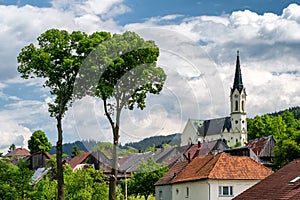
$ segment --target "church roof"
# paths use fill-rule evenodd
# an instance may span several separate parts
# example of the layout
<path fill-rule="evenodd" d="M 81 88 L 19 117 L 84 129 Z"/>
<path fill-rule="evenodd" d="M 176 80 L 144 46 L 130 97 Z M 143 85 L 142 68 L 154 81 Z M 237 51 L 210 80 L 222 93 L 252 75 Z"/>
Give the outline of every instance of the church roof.
<path fill-rule="evenodd" d="M 244 88 L 243 86 L 242 77 L 240 65 L 239 54 L 239 50 L 237 53 L 236 67 L 234 80 L 233 87 L 231 91 L 233 92 L 236 88 L 241 94 L 242 89 Z"/>
<path fill-rule="evenodd" d="M 230 131 L 231 127 L 231 122 L 230 117 L 222 117 L 224 118 L 220 118 L 205 120 L 199 121 L 198 123 L 192 122 L 194 126 L 197 131 L 197 134 L 204 137 L 208 135 L 212 135 L 219 134 L 225 130 Z"/>

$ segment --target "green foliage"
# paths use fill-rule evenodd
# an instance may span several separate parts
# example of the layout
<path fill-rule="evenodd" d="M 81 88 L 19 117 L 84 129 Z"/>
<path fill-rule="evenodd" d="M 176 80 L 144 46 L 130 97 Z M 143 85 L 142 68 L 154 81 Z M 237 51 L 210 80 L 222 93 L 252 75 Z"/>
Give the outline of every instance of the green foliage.
<path fill-rule="evenodd" d="M 0 195 L 1 199 L 5 200 L 9 200 L 13 199 L 18 200 L 26 199 L 29 195 L 32 189 L 32 188 L 29 184 L 30 177 L 31 177 L 33 173 L 28 168 L 28 163 L 21 161 L 19 162 L 18 166 L 14 166 L 13 164 L 7 163 L 2 160 L 0 160 Z"/>
<path fill-rule="evenodd" d="M 77 170 L 74 172 L 70 171 L 66 171 L 65 179 L 66 193 L 66 199 L 74 200 L 76 199 L 81 200 L 79 199 L 94 200 L 92 199 L 106 200 L 108 197 L 108 187 L 105 181 L 104 182 L 105 177 L 101 170 L 94 170 L 93 168 L 87 167 L 86 169 L 82 170 Z"/>
<path fill-rule="evenodd" d="M 82 64 L 83 59 L 93 50 L 95 46 L 110 36 L 110 34 L 105 32 L 98 32 L 89 36 L 83 32 L 75 31 L 69 34 L 66 30 L 50 29 L 38 37 L 38 48 L 33 44 L 28 45 L 22 49 L 18 57 L 18 64 L 19 62 L 18 70 L 21 74 L 21 77 L 26 79 L 31 78 L 45 78 L 45 82 L 43 86 L 50 88 L 50 93 L 56 97 L 54 102 L 49 103 L 49 111 L 52 117 L 61 118 L 67 110 L 68 106 L 72 98 L 74 84 L 79 69 Z"/>
<path fill-rule="evenodd" d="M 65 198 L 69 200 L 82 200 L 80 199 L 89 200 L 95 200 L 93 199 L 106 200 L 108 197 L 108 187 L 105 181 L 106 177 L 101 170 L 95 170 L 89 167 L 83 170 L 77 170 L 73 172 L 69 166 L 65 166 L 64 170 L 65 188 L 66 191 Z M 41 200 L 56 199 L 57 193 L 56 189 L 57 185 L 57 181 L 52 179 L 51 174 L 49 174 L 41 180 L 37 185 L 35 185 L 34 190 L 30 195 L 31 199 L 37 199 Z"/>
<path fill-rule="evenodd" d="M 142 197 L 143 195 L 146 200 L 150 195 L 155 195 L 155 188 L 154 184 L 168 171 L 168 168 L 162 164 L 156 163 L 153 158 L 154 157 L 149 157 L 146 161 L 142 161 L 138 167 L 136 171 L 132 176 L 127 182 L 128 186 L 128 195 L 131 196 L 137 197 L 138 196 Z"/>
<path fill-rule="evenodd" d="M 277 168 L 280 168 L 287 164 L 296 158 L 300 158 L 300 149 L 299 142 L 298 144 L 295 140 L 289 139 L 285 139 L 278 142 L 274 150 L 275 157 L 274 160 L 275 165 L 276 163 Z"/>
<path fill-rule="evenodd" d="M 43 131 L 39 130 L 38 130 L 33 133 L 28 141 L 28 148 L 30 149 L 30 153 L 33 153 L 41 151 L 41 150 L 45 152 L 49 152 L 52 147 L 52 145 L 48 140 L 45 133 Z"/>

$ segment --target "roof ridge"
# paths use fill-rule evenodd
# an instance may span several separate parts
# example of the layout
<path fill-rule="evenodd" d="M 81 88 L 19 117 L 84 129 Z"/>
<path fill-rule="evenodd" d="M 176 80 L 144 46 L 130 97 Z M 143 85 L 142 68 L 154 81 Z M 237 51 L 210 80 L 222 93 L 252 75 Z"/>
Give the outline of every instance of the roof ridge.
<path fill-rule="evenodd" d="M 212 157 L 212 159 L 216 157 L 217 156 L 218 156 L 217 160 L 212 168 L 209 173 L 207 178 L 208 178 L 212 177 L 210 176 L 212 172 L 216 167 L 217 164 L 220 159 L 220 157 L 226 154 L 227 153 L 221 152 L 223 153 L 218 153 L 217 155 Z"/>

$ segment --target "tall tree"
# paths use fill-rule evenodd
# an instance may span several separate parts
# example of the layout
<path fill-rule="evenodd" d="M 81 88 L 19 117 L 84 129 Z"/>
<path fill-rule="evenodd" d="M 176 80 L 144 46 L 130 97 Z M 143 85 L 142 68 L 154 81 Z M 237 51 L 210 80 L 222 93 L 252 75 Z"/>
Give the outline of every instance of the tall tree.
<path fill-rule="evenodd" d="M 39 130 L 38 130 L 34 132 L 28 141 L 28 147 L 30 151 L 30 153 L 34 153 L 40 151 L 49 152 L 51 150 L 52 146 L 52 145 L 48 140 L 48 139 L 43 131 Z"/>
<path fill-rule="evenodd" d="M 62 120 L 71 103 L 74 84 L 79 69 L 83 60 L 96 45 L 110 36 L 110 33 L 103 32 L 95 33 L 89 36 L 87 34 L 77 31 L 70 33 L 64 30 L 51 29 L 48 30 L 37 38 L 38 46 L 31 44 L 23 48 L 18 56 L 18 70 L 21 74 L 21 77 L 25 79 L 32 78 L 43 78 L 45 81 L 43 86 L 50 88 L 50 94 L 54 97 L 54 101 L 48 104 L 49 108 L 50 116 L 55 118 L 57 122 L 57 128 L 58 138 L 56 146 L 57 150 L 56 154 L 57 164 L 58 197 L 58 199 L 64 199 L 64 184 L 62 162 L 62 149 L 63 135 Z"/>
<path fill-rule="evenodd" d="M 122 34 L 115 34 L 109 39 L 100 44 L 95 51 L 91 52 L 90 56 L 86 59 L 84 64 L 80 71 L 78 84 L 79 90 L 79 96 L 83 95 L 90 95 L 98 97 L 102 100 L 105 114 L 111 126 L 113 137 L 113 153 L 112 170 L 110 178 L 109 199 L 116 200 L 116 188 L 118 152 L 119 134 L 121 118 L 121 113 L 123 109 L 128 109 L 132 110 L 135 106 L 143 110 L 146 105 L 145 101 L 148 93 L 157 94 L 161 92 L 166 76 L 162 68 L 158 67 L 156 63 L 160 51 L 153 41 L 146 41 L 135 33 L 128 31 Z"/>

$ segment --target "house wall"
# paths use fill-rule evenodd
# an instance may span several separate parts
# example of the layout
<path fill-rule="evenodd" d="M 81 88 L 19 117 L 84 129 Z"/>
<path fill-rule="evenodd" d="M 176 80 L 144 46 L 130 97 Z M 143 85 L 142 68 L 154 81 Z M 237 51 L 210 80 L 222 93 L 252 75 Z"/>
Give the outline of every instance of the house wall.
<path fill-rule="evenodd" d="M 261 180 L 209 180 L 210 186 L 210 200 L 230 200 L 235 197 L 239 195 L 241 193 L 254 185 L 260 181 Z M 233 196 L 229 196 L 227 197 L 223 196 L 219 196 L 219 186 L 232 186 L 233 188 Z"/>
<path fill-rule="evenodd" d="M 169 200 L 199 200 L 197 199 L 206 200 L 230 200 L 241 193 L 249 188 L 258 182 L 260 181 L 258 180 L 211 180 L 205 179 L 207 180 L 202 180 L 193 182 L 177 183 L 172 185 L 172 196 Z M 232 186 L 233 188 L 233 196 L 219 196 L 219 186 Z M 187 188 L 189 188 L 189 194 L 187 197 Z M 159 198 L 155 199 L 159 200 Z"/>
<path fill-rule="evenodd" d="M 163 185 L 161 186 L 155 186 L 155 196 L 156 200 L 172 200 L 172 186 L 170 185 Z M 161 196 L 160 194 L 161 192 Z"/>
<path fill-rule="evenodd" d="M 196 182 L 178 183 L 172 185 L 172 200 L 185 200 L 183 199 L 190 200 L 194 200 L 199 199 L 204 200 L 208 199 L 208 194 L 209 196 L 208 189 L 209 186 L 206 181 L 198 181 Z M 187 197 L 187 187 L 189 191 L 189 195 Z"/>
<path fill-rule="evenodd" d="M 189 119 L 181 135 L 181 146 L 188 145 L 190 141 L 191 142 L 194 144 L 197 144 L 198 142 L 198 137 L 197 132 L 194 127 L 191 123 L 191 122 Z"/>
<path fill-rule="evenodd" d="M 220 133 L 219 133 L 212 135 L 207 135 L 204 139 L 202 136 L 198 136 L 197 133 L 197 129 L 196 131 L 193 125 L 192 125 L 190 120 L 189 119 L 181 135 L 181 146 L 188 145 L 190 140 L 193 144 L 197 144 L 199 139 L 201 141 L 205 140 L 207 142 L 220 139 L 225 139 L 229 147 L 235 146 L 238 141 L 239 143 L 240 141 L 241 145 L 245 145 L 245 140 L 247 143 L 247 133 L 235 132 L 231 130 L 231 132 L 222 132 L 220 129 Z"/>

